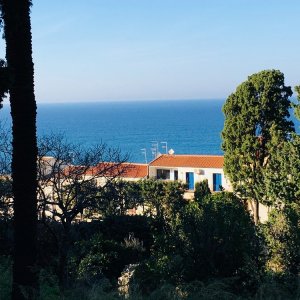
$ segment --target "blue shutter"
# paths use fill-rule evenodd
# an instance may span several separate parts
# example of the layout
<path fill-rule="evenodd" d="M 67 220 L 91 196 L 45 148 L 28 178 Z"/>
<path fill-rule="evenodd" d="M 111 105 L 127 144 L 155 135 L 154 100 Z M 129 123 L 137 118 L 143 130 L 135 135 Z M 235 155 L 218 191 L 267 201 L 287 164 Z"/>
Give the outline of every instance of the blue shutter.
<path fill-rule="evenodd" d="M 222 175 L 219 173 L 214 173 L 213 176 L 213 191 L 220 191 L 220 186 L 222 186 Z"/>
<path fill-rule="evenodd" d="M 188 186 L 189 191 L 190 190 L 194 190 L 194 173 L 192 172 L 186 172 L 186 182 Z"/>
<path fill-rule="evenodd" d="M 191 172 L 189 174 L 189 189 L 192 190 L 194 189 L 194 174 L 195 173 Z"/>

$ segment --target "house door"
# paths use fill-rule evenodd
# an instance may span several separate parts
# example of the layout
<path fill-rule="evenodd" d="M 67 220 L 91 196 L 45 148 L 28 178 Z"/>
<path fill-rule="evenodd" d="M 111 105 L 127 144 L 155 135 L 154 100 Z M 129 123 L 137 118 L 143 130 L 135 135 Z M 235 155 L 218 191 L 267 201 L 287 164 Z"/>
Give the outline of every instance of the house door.
<path fill-rule="evenodd" d="M 189 191 L 190 190 L 193 190 L 194 188 L 194 173 L 192 172 L 186 172 L 186 182 L 188 186 Z"/>

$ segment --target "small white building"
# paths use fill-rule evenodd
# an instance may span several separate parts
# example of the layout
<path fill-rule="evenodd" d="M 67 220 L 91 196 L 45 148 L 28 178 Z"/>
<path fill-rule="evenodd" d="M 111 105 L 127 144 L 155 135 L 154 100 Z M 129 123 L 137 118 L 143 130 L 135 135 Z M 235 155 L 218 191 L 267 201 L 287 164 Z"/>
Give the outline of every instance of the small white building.
<path fill-rule="evenodd" d="M 183 155 L 165 154 L 159 156 L 149 164 L 149 177 L 165 180 L 180 180 L 188 185 L 189 194 L 193 194 L 196 182 L 200 182 L 207 179 L 209 187 L 212 192 L 218 192 L 222 188 L 228 191 L 232 190 L 229 180 L 225 176 L 223 171 L 224 157 L 220 155 Z M 191 196 L 186 195 L 189 199 Z"/>

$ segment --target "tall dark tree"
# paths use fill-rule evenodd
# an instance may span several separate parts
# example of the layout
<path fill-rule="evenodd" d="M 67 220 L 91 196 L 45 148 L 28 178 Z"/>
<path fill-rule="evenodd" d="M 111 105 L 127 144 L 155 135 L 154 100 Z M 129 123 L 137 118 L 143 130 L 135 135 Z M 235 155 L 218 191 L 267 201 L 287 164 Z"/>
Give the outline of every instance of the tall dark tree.
<path fill-rule="evenodd" d="M 272 135 L 280 132 L 282 141 L 287 140 L 290 133 L 295 131 L 293 124 L 289 119 L 289 110 L 291 106 L 289 98 L 292 94 L 291 87 L 284 85 L 284 74 L 277 70 L 265 70 L 248 77 L 248 80 L 239 85 L 234 93 L 229 96 L 223 108 L 225 116 L 225 121 L 224 128 L 222 133 L 223 143 L 222 147 L 225 153 L 224 158 L 224 168 L 226 173 L 229 177 L 234 188 L 242 197 L 254 201 L 254 217 L 256 224 L 259 220 L 259 202 L 269 204 L 264 192 L 265 187 L 264 178 L 264 171 L 270 158 L 270 154 L 275 146 L 272 142 Z"/>
<path fill-rule="evenodd" d="M 10 98 L 12 122 L 12 134 L 13 138 L 12 143 L 13 148 L 12 163 L 12 169 L 14 204 L 14 236 L 15 242 L 13 272 L 13 284 L 12 299 L 34 299 L 37 295 L 36 242 L 37 208 L 36 192 L 37 188 L 37 176 L 36 167 L 37 153 L 36 130 L 36 105 L 34 91 L 34 71 L 32 57 L 32 41 L 30 15 L 31 0 L 1 0 L 1 6 L 2 18 L 4 22 L 4 33 L 6 44 L 6 56 L 10 82 Z"/>

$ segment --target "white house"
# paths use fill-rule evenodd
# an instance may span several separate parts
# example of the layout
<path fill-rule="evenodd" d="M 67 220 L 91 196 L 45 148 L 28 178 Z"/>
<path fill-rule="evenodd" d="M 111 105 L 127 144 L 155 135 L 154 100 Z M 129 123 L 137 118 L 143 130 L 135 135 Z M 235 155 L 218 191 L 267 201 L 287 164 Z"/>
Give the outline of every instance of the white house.
<path fill-rule="evenodd" d="M 196 182 L 200 182 L 206 179 L 208 180 L 209 189 L 214 192 L 220 191 L 221 187 L 228 191 L 232 190 L 229 180 L 225 176 L 223 171 L 224 157 L 220 155 L 183 155 L 165 154 L 159 156 L 149 164 L 149 177 L 166 180 L 178 180 L 187 183 L 189 191 L 186 198 L 190 198 L 193 194 Z"/>

